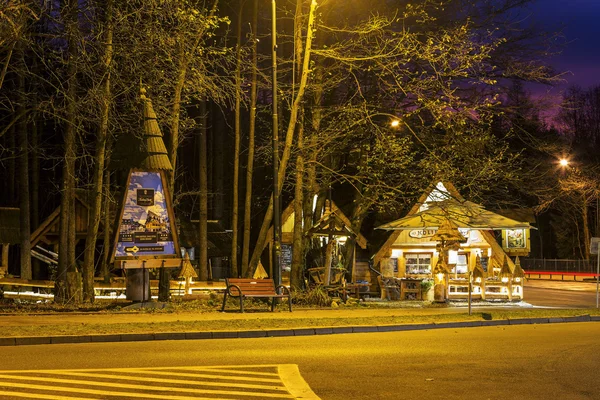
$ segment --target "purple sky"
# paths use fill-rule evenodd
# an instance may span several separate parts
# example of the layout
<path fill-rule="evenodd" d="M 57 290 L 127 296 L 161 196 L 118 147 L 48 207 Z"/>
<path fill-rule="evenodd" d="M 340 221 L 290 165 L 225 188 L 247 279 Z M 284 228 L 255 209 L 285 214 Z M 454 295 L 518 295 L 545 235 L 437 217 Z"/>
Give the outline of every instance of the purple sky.
<path fill-rule="evenodd" d="M 584 88 L 600 85 L 600 0 L 538 0 L 533 4 L 529 6 L 526 21 L 535 26 L 541 26 L 549 32 L 562 31 L 566 44 L 561 53 L 548 59 L 549 63 L 559 71 L 568 73 L 563 75 L 564 83 L 552 88 L 542 85 L 529 85 L 528 89 L 543 105 L 542 117 L 551 125 L 553 116 L 557 113 L 563 92 L 571 85 L 578 85 Z"/>
<path fill-rule="evenodd" d="M 551 58 L 551 64 L 560 70 L 573 72 L 565 77 L 568 81 L 567 85 L 576 84 L 585 87 L 600 84 L 600 0 L 538 0 L 531 8 L 532 12 L 531 18 L 533 23 L 538 23 L 551 30 L 563 30 L 567 41 L 567 46 L 560 55 Z"/>

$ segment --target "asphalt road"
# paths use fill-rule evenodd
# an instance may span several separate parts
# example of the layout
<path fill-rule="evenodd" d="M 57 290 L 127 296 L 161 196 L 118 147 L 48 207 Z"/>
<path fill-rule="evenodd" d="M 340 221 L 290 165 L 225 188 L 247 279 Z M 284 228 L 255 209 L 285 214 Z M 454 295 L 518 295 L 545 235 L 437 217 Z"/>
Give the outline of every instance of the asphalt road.
<path fill-rule="evenodd" d="M 0 399 L 18 398 L 5 394 L 12 390 L 26 391 L 28 389 L 6 386 L 6 382 L 21 385 L 28 382 L 35 385 L 61 385 L 73 388 L 91 388 L 87 383 L 65 384 L 40 380 L 40 371 L 54 368 L 73 369 L 132 368 L 124 388 L 114 390 L 133 390 L 136 395 L 113 397 L 88 394 L 81 397 L 94 398 L 152 398 L 144 394 L 153 392 L 141 388 L 148 382 L 135 382 L 135 376 L 144 377 L 139 368 L 191 367 L 194 373 L 201 374 L 208 367 L 213 377 L 219 372 L 211 366 L 227 366 L 229 373 L 247 374 L 263 365 L 297 365 L 302 376 L 317 395 L 323 400 L 379 399 L 600 399 L 600 381 L 597 377 L 600 366 L 600 323 L 563 323 L 557 324 L 506 326 L 402 332 L 328 335 L 304 337 L 189 341 L 170 341 L 3 347 L 0 355 Z M 241 395 L 238 388 L 237 395 L 216 394 L 209 398 L 290 398 L 256 395 Z M 95 389 L 111 388 L 116 379 L 98 378 L 105 383 Z M 100 371 L 96 374 L 120 376 L 126 373 L 117 371 Z M 213 378 L 212 386 L 190 386 L 213 390 L 220 388 Z M 171 370 L 171 376 L 177 376 L 180 370 Z M 38 389 L 36 393 L 53 393 Z M 139 389 L 126 389 L 132 384 Z"/>
<path fill-rule="evenodd" d="M 526 287 L 525 293 L 526 295 L 525 301 L 530 304 L 540 307 L 569 308 L 596 308 L 596 293 L 588 291 L 580 291 L 559 289 L 555 289 L 532 287 Z"/>

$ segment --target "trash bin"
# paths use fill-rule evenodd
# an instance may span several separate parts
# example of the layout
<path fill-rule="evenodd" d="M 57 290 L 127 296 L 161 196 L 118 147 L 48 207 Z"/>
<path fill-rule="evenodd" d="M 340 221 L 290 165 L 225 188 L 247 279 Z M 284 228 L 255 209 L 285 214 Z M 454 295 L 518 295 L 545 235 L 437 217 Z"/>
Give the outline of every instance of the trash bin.
<path fill-rule="evenodd" d="M 144 268 L 128 269 L 127 271 L 126 290 L 126 299 L 134 301 L 150 301 L 150 287 L 149 270 Z"/>

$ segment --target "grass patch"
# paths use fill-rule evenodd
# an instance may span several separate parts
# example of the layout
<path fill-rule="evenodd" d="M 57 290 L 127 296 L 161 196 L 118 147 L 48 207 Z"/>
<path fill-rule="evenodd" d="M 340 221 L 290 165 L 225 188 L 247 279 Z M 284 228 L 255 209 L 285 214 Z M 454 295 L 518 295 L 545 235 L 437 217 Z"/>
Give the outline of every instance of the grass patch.
<path fill-rule="evenodd" d="M 185 321 L 113 323 L 71 324 L 37 325 L 3 326 L 0 336 L 4 337 L 27 336 L 87 335 L 98 334 L 147 333 L 214 331 L 260 330 L 318 327 L 415 324 L 469 321 L 500 320 L 524 318 L 545 318 L 564 317 L 584 315 L 600 315 L 597 309 L 581 310 L 536 309 L 518 310 L 496 310 L 481 312 L 475 312 L 469 316 L 467 312 L 461 313 L 449 312 L 440 308 L 439 313 L 431 314 L 414 313 L 409 310 L 398 310 L 398 314 L 383 316 L 365 316 L 363 311 L 362 316 L 352 317 L 295 318 L 279 315 L 275 318 L 260 318 L 260 314 L 256 313 L 249 314 L 247 319 L 211 319 L 210 313 L 199 313 L 197 320 Z M 110 314 L 105 317 L 110 320 Z"/>

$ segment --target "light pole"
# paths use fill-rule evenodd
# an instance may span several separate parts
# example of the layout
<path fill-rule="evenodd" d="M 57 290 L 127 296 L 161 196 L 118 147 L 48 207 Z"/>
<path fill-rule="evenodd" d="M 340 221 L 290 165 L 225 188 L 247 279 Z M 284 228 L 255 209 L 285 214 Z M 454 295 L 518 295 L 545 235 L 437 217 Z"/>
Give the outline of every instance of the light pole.
<path fill-rule="evenodd" d="M 600 238 L 596 237 L 592 237 L 590 245 L 590 254 L 597 254 L 596 277 L 596 305 L 597 309 L 600 309 L 600 249 L 598 243 L 600 242 Z M 560 166 L 564 168 L 569 166 L 570 163 L 568 159 L 563 158 L 559 160 Z M 598 198 L 596 198 L 597 209 L 596 211 L 598 214 Z M 584 207 L 588 207 L 585 204 Z"/>
<path fill-rule="evenodd" d="M 277 52 L 276 29 L 276 0 L 272 0 L 272 112 L 273 160 L 273 216 L 272 220 L 273 230 L 272 263 L 273 270 L 272 275 L 276 287 L 281 284 L 280 256 L 281 252 L 280 235 L 280 213 L 278 179 L 279 172 L 278 135 L 278 119 L 277 74 Z"/>

